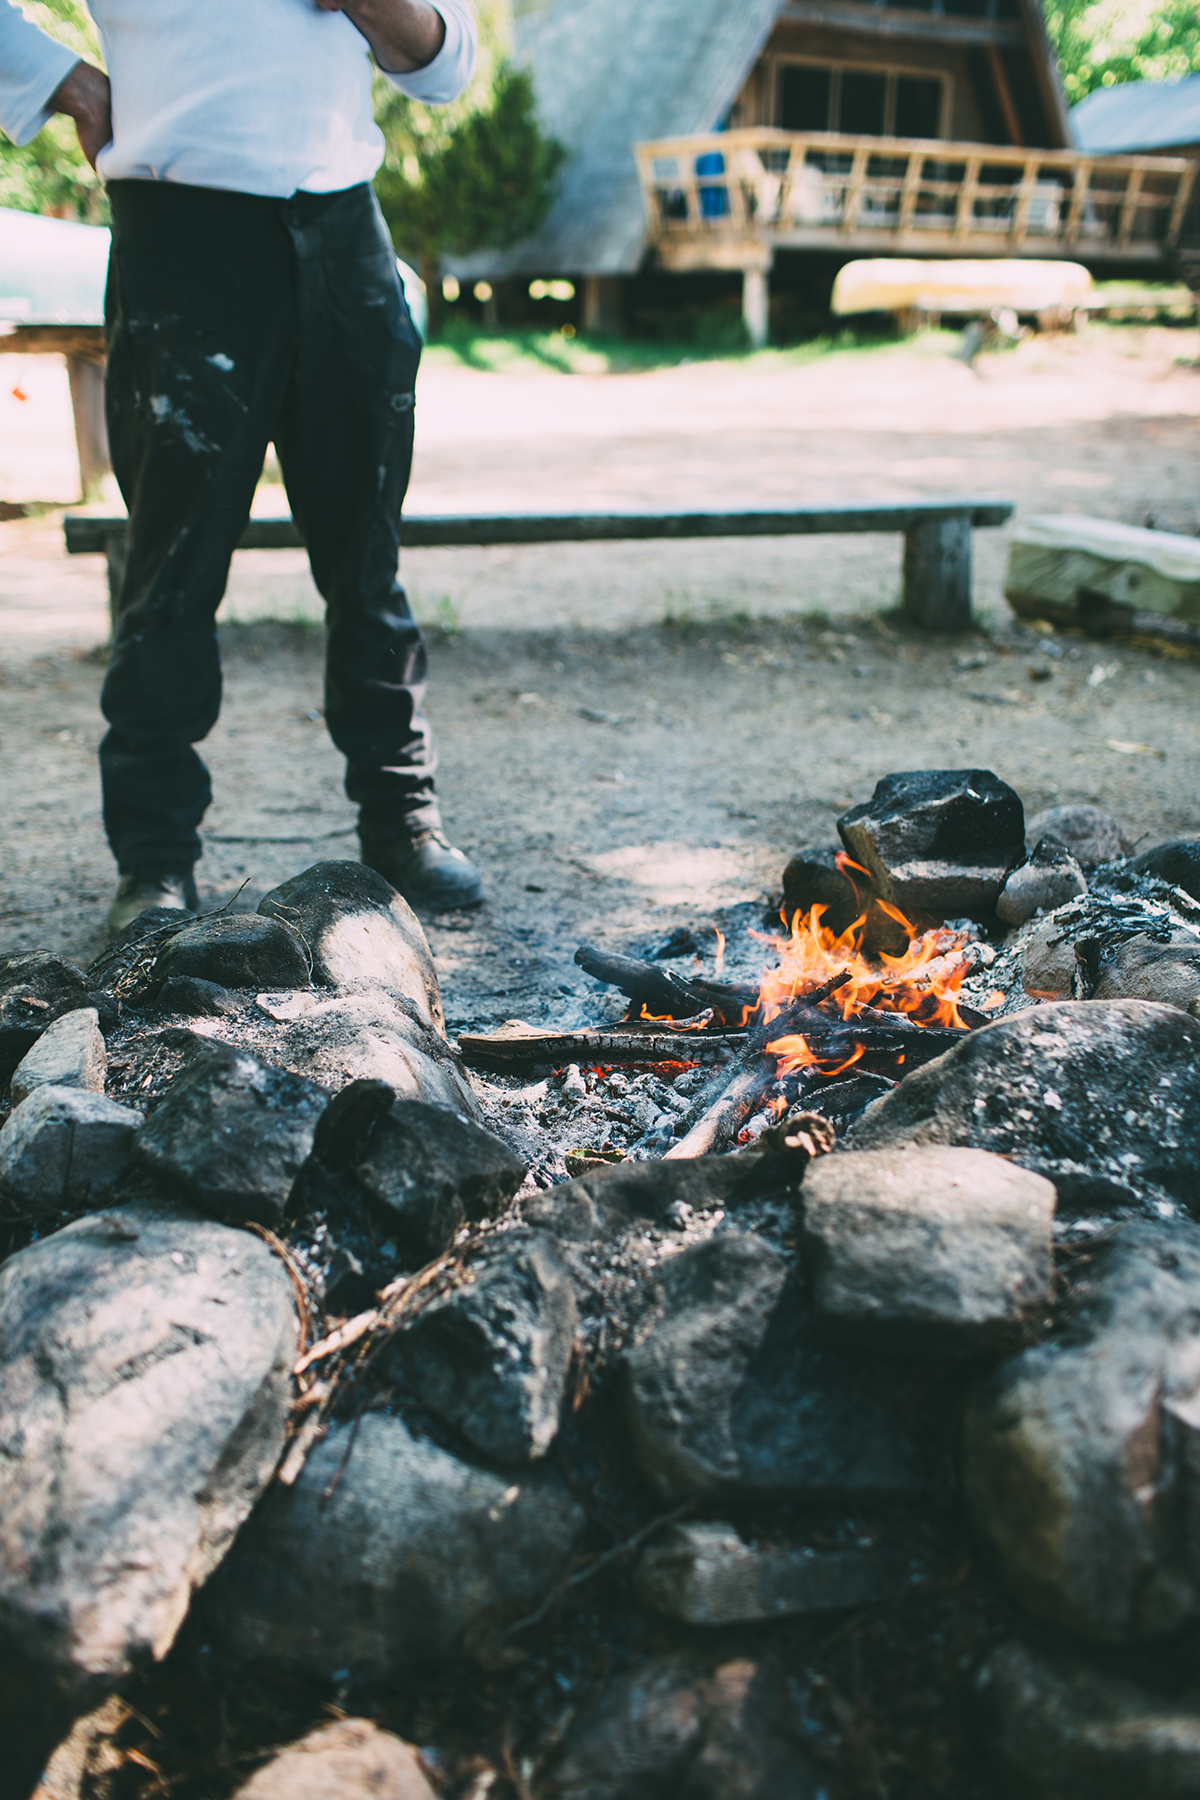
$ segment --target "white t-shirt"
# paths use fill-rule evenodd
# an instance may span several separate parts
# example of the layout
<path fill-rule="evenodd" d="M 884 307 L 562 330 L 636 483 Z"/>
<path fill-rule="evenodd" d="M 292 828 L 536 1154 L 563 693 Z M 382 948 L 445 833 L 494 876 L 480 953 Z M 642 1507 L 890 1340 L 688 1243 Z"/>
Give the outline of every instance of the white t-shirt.
<path fill-rule="evenodd" d="M 163 180 L 270 196 L 336 191 L 370 179 L 379 168 L 384 144 L 372 113 L 370 56 L 366 41 L 344 13 L 322 11 L 313 0 L 139 0 L 89 0 L 111 80 L 114 138 L 98 159 L 102 177 Z M 29 141 L 49 118 L 48 101 L 80 58 L 37 28 L 12 0 L 0 0 L 0 126 L 18 145 Z M 447 28 L 443 48 L 425 69 L 387 77 L 410 98 L 444 105 L 461 93 L 474 67 L 478 39 L 468 0 L 435 0 Z"/>

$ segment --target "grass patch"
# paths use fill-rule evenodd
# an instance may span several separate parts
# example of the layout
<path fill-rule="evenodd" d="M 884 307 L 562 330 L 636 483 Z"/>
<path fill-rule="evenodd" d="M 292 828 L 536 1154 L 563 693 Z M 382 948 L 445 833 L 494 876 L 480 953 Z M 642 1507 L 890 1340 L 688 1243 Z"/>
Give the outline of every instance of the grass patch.
<path fill-rule="evenodd" d="M 574 375 L 637 372 L 720 361 L 755 368 L 786 368 L 806 365 L 832 356 L 878 354 L 899 349 L 944 353 L 958 343 L 958 333 L 930 330 L 902 340 L 892 332 L 869 331 L 848 325 L 802 344 L 753 351 L 746 345 L 740 321 L 697 333 L 692 339 L 635 340 L 597 335 L 528 331 L 491 332 L 451 319 L 440 337 L 425 349 L 425 358 L 436 366 L 468 368 L 483 372 L 506 373 L 547 372 Z"/>

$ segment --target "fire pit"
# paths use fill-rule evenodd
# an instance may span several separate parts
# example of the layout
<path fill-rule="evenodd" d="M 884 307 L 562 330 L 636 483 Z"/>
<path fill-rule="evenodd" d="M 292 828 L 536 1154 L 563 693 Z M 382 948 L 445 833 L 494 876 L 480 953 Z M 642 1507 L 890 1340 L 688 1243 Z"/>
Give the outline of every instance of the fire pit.
<path fill-rule="evenodd" d="M 38 954 L 0 961 L 0 1050 L 12 1108 L 0 1132 L 0 1641 L 13 1747 L 0 1793 L 30 1794 L 47 1759 L 85 1769 L 78 1795 L 297 1796 L 327 1766 L 347 1797 L 393 1779 L 408 1794 L 622 1800 L 649 1795 L 986 1795 L 997 1767 L 1046 1800 L 1099 1788 L 1151 1794 L 1200 1786 L 1200 1702 L 1177 1677 L 1200 1623 L 1200 1554 L 1190 1494 L 1200 1362 L 1200 846 L 1185 840 L 1138 855 L 1095 807 L 1025 818 L 1016 794 L 990 771 L 896 773 L 838 823 L 842 845 L 801 847 L 770 920 L 743 908 L 642 949 L 579 946 L 591 998 L 556 1025 L 449 1036 L 421 927 L 388 885 L 355 864 L 321 864 L 269 895 L 255 915 L 148 915 L 87 970 Z M 352 1723 L 317 1729 L 330 1704 Z"/>

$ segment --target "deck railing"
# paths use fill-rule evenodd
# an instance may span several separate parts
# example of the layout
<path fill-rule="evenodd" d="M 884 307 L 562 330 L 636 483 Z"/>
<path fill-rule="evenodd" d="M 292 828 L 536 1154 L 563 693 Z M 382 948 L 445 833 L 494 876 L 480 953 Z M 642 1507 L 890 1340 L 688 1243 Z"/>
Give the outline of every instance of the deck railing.
<path fill-rule="evenodd" d="M 742 266 L 745 256 L 768 249 L 825 247 L 976 256 L 1070 256 L 1132 262 L 1156 262 L 1179 238 L 1198 166 L 1186 157 L 1096 156 L 1074 151 L 1042 151 L 947 141 L 869 137 L 761 128 L 643 143 L 634 146 L 651 235 L 664 263 L 679 268 Z"/>

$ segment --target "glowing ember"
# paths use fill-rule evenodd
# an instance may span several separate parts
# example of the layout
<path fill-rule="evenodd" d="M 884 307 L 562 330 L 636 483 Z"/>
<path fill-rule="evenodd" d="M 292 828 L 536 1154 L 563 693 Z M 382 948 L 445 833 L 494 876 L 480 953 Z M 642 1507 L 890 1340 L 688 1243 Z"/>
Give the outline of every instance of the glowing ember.
<path fill-rule="evenodd" d="M 778 966 L 763 975 L 760 988 L 761 1020 L 766 1023 L 809 994 L 844 975 L 827 1004 L 834 1003 L 848 1022 L 867 1011 L 899 1014 L 913 1024 L 966 1028 L 957 1006 L 958 992 L 972 965 L 965 935 L 943 927 L 921 934 L 897 908 L 879 900 L 875 904 L 902 927 L 910 943 L 900 956 L 881 952 L 870 958 L 861 949 L 866 927 L 865 912 L 839 936 L 823 925 L 824 905 L 794 915 L 788 937 L 767 938 L 778 956 Z M 826 1074 L 837 1074 L 864 1055 L 861 1044 L 835 1065 L 818 1055 L 801 1035 L 784 1035 L 766 1046 L 779 1060 L 780 1076 L 801 1068 L 818 1067 Z M 843 856 L 838 862 L 848 870 L 859 867 Z"/>

